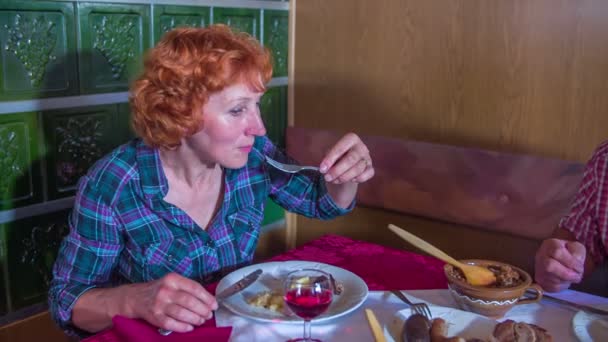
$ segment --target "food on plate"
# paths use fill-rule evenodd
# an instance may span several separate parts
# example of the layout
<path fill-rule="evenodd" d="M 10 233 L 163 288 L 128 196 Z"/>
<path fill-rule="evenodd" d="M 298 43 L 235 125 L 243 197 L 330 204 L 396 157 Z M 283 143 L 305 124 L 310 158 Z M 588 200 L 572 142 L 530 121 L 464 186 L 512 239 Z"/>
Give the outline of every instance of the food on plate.
<path fill-rule="evenodd" d="M 509 265 L 489 265 L 485 266 L 496 276 L 496 282 L 488 287 L 505 288 L 518 286 L 518 285 L 522 284 L 523 280 L 519 273 Z M 466 282 L 466 278 L 460 269 L 451 265 L 447 265 L 448 271 L 450 275 L 459 280 Z"/>
<path fill-rule="evenodd" d="M 435 318 L 430 321 L 422 315 L 418 314 L 413 314 L 406 320 L 402 334 L 403 342 L 483 342 L 487 341 L 492 342 L 549 342 L 553 341 L 552 336 L 544 329 L 536 325 L 522 322 L 516 322 L 512 320 L 507 320 L 496 325 L 491 336 L 480 336 L 480 338 L 466 338 L 459 336 L 448 336 L 448 322 L 441 318 Z"/>
<path fill-rule="evenodd" d="M 448 331 L 448 327 L 446 321 L 441 318 L 434 318 L 431 325 L 430 332 L 431 342 L 463 342 L 467 341 L 463 338 L 458 336 L 450 337 L 447 336 Z"/>
<path fill-rule="evenodd" d="M 403 342 L 470 342 L 459 336 L 447 337 L 448 327 L 446 321 L 441 318 L 436 318 L 430 321 L 424 316 L 419 314 L 413 314 L 406 320 L 403 331 Z"/>
<path fill-rule="evenodd" d="M 499 342 L 540 342 L 553 341 L 552 336 L 544 329 L 536 325 L 522 322 L 516 322 L 512 320 L 508 320 L 497 324 L 494 329 L 492 341 Z"/>
<path fill-rule="evenodd" d="M 247 303 L 255 307 L 259 307 L 279 313 L 283 312 L 284 307 L 284 303 L 283 294 L 279 292 L 274 292 L 266 291 L 257 294 L 251 298 L 247 299 Z"/>
<path fill-rule="evenodd" d="M 256 307 L 260 307 L 269 310 L 280 313 L 285 313 L 284 294 L 282 288 L 281 290 L 265 291 L 256 294 L 245 301 L 249 304 Z M 330 280 L 334 288 L 334 294 L 338 295 L 342 293 L 344 288 L 343 284 L 335 280 L 335 278 L 329 273 Z M 298 283 L 304 285 L 309 284 L 314 280 L 309 277 L 298 278 L 292 288 L 296 288 Z M 327 277 L 323 276 L 321 278 L 327 279 Z"/>
<path fill-rule="evenodd" d="M 430 329 L 431 325 L 429 320 L 425 316 L 418 314 L 413 314 L 406 320 L 403 331 L 403 342 L 430 342 Z"/>

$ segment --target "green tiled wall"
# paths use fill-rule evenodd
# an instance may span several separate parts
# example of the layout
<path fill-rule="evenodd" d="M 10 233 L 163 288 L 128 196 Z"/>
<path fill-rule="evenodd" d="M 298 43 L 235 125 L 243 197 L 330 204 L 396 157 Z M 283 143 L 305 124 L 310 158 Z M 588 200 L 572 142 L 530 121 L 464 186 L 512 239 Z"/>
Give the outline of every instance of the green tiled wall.
<path fill-rule="evenodd" d="M 41 97 L 73 95 L 78 91 L 76 63 L 76 34 L 73 4 L 62 2 L 2 0 L 0 7 L 0 40 L 1 44 L 0 55 L 0 100 L 32 99 Z"/>
<path fill-rule="evenodd" d="M 125 133 L 120 127 L 125 125 L 126 115 L 118 116 L 118 105 L 105 105 L 49 111 L 42 113 L 47 158 L 46 168 L 49 199 L 56 199 L 62 197 L 74 195 L 74 191 L 78 180 L 88 169 L 93 163 L 114 148 L 127 140 Z"/>
<path fill-rule="evenodd" d="M 264 44 L 272 50 L 274 62 L 274 77 L 287 76 L 288 58 L 287 54 L 288 50 L 288 14 L 286 11 L 268 10 L 264 12 Z"/>
<path fill-rule="evenodd" d="M 154 7 L 154 41 L 158 42 L 164 33 L 165 33 L 176 27 L 206 27 L 210 21 L 210 9 L 206 7 L 178 6 L 160 5 Z"/>
<path fill-rule="evenodd" d="M 254 35 L 272 50 L 275 63 L 275 77 L 287 76 L 287 11 L 203 6 L 133 4 L 75 1 L 0 0 L 0 105 L 9 101 L 35 101 L 43 99 L 106 93 L 124 94 L 129 83 L 141 68 L 142 56 L 166 31 L 179 26 L 205 26 L 212 22 L 227 24 Z M 50 272 L 61 239 L 67 231 L 66 220 L 77 180 L 101 156 L 134 136 L 129 126 L 129 107 L 122 99 L 117 103 L 86 105 L 72 104 L 57 109 L 12 113 L 0 112 L 0 218 L 5 217 L 0 222 L 0 315 L 45 301 Z M 283 148 L 287 106 L 287 85 L 270 87 L 262 102 L 262 115 L 271 139 Z M 263 224 L 272 223 L 284 217 L 284 210 L 269 200 Z M 31 208 L 47 207 L 57 202 L 69 203 L 56 209 L 36 210 L 29 214 Z M 16 219 L 6 221 L 7 214 L 21 212 Z"/>
<path fill-rule="evenodd" d="M 127 90 L 130 79 L 137 74 L 145 50 L 149 48 L 150 16 L 150 6 L 141 5 L 78 3 L 77 8 L 79 27 L 78 43 L 81 93 L 98 93 Z"/>
<path fill-rule="evenodd" d="M 11 306 L 15 309 L 41 302 L 46 300 L 46 294 L 51 277 L 52 266 L 61 240 L 68 232 L 67 221 L 68 209 L 51 214 L 31 217 L 1 225 L 4 231 L 6 244 L 8 272 L 8 284 L 10 291 Z"/>
<path fill-rule="evenodd" d="M 260 11 L 253 9 L 218 8 L 214 8 L 214 16 L 213 14 L 214 23 L 223 23 L 241 31 L 249 33 L 259 39 L 261 38 L 260 33 L 260 21 L 261 15 Z"/>
<path fill-rule="evenodd" d="M 41 173 L 39 147 L 38 123 L 36 113 L 0 114 L 0 206 L 2 210 L 10 209 L 42 201 Z"/>

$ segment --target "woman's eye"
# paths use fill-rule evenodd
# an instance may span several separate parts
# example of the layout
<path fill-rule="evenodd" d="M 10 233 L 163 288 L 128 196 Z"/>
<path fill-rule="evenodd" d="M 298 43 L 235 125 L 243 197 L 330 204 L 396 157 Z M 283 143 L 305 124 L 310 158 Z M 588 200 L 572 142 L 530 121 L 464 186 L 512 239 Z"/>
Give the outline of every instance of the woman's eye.
<path fill-rule="evenodd" d="M 245 108 L 243 107 L 237 107 L 235 108 L 234 108 L 229 111 L 233 116 L 237 116 L 244 112 L 245 110 Z"/>

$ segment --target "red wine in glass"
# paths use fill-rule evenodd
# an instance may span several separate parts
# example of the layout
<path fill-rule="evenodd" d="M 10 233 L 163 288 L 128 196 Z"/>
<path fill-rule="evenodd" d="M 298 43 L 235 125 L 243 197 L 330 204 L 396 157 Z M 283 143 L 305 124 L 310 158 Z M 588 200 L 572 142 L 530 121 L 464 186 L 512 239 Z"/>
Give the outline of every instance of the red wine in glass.
<path fill-rule="evenodd" d="M 311 319 L 325 312 L 331 303 L 332 299 L 332 291 L 328 289 L 322 289 L 319 291 L 315 291 L 315 289 L 309 288 L 296 288 L 287 292 L 285 296 L 285 301 L 290 309 L 298 316 L 307 319 Z"/>
<path fill-rule="evenodd" d="M 293 339 L 288 341 L 316 341 L 320 342 L 320 340 L 311 338 L 311 320 L 326 311 L 332 302 L 333 288 L 331 283 L 329 274 L 316 269 L 302 269 L 289 273 L 284 283 L 284 288 L 285 292 L 284 299 L 288 307 L 298 316 L 304 318 L 304 334 L 303 338 Z"/>

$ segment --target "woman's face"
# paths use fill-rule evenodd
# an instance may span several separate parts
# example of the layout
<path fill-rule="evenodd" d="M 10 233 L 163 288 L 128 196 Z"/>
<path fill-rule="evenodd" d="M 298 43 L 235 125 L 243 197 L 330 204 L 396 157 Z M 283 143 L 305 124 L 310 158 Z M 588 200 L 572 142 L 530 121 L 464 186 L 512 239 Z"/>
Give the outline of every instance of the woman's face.
<path fill-rule="evenodd" d="M 203 114 L 203 122 L 201 130 L 185 140 L 185 144 L 196 151 L 199 156 L 205 161 L 218 163 L 227 168 L 239 168 L 245 165 L 253 145 L 255 136 L 261 136 L 267 133 L 260 114 L 259 103 L 263 92 L 255 92 L 245 83 L 237 83 L 211 95 L 202 110 Z"/>

